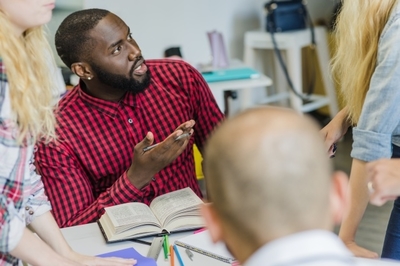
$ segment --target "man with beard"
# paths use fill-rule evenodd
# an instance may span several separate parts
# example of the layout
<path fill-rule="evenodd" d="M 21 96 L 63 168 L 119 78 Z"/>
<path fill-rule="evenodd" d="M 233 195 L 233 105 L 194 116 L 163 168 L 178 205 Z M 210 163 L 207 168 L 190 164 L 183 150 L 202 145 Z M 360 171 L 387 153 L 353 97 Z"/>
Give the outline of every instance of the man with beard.
<path fill-rule="evenodd" d="M 57 139 L 49 143 L 40 143 L 36 155 L 36 163 L 53 207 L 53 214 L 60 227 L 64 227 L 92 222 L 96 221 L 104 212 L 104 207 L 134 201 L 148 204 L 157 196 L 189 186 L 197 195 L 202 196 L 196 179 L 193 150 L 193 143 L 201 150 L 208 136 L 223 118 L 210 90 L 201 75 L 191 65 L 179 60 L 144 60 L 139 47 L 132 37 L 128 26 L 116 15 L 106 10 L 98 9 L 88 9 L 72 13 L 61 24 L 56 33 L 55 42 L 58 54 L 63 61 L 80 79 L 80 83 L 60 101 L 56 114 L 57 120 Z M 152 149 L 146 148 L 155 145 Z"/>

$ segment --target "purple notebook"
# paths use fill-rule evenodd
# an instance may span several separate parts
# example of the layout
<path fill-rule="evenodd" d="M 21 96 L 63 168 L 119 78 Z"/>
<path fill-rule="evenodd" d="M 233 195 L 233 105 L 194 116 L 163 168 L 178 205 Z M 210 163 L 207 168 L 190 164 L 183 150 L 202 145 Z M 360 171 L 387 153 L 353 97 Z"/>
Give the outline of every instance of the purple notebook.
<path fill-rule="evenodd" d="M 97 255 L 97 257 L 117 257 L 121 258 L 132 259 L 132 258 L 137 260 L 137 262 L 136 266 L 157 266 L 157 264 L 155 260 L 151 258 L 145 257 L 140 254 L 133 248 L 127 248 L 125 249 L 119 250 L 107 253 Z"/>

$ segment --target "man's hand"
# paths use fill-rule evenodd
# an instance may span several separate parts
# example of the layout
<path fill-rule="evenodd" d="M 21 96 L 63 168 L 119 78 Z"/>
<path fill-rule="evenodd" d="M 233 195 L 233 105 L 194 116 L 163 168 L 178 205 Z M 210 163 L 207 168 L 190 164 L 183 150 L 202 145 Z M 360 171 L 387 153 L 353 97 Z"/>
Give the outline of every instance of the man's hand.
<path fill-rule="evenodd" d="M 193 132 L 193 127 L 196 123 L 193 119 L 182 124 L 171 134 L 163 141 L 159 143 L 153 148 L 147 151 L 143 150 L 147 147 L 153 145 L 154 139 L 153 133 L 149 132 L 143 140 L 135 146 L 134 151 L 132 164 L 127 173 L 128 178 L 133 185 L 137 188 L 140 189 L 147 185 L 151 180 L 153 176 L 176 159 L 185 149 Z M 187 137 L 177 139 L 181 134 L 190 133 Z"/>
<path fill-rule="evenodd" d="M 390 200 L 394 200 L 400 196 L 400 159 L 382 159 L 375 161 L 371 162 L 366 165 L 368 185 L 370 192 L 370 203 L 381 207 L 385 203 Z"/>

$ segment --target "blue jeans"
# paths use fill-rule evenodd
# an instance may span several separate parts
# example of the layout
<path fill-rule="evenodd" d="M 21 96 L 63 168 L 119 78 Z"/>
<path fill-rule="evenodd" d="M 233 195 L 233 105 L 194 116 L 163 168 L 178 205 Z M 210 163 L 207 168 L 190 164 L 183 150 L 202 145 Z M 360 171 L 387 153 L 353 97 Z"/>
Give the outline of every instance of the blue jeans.
<path fill-rule="evenodd" d="M 388 224 L 384 242 L 382 252 L 382 258 L 388 258 L 398 260 L 400 260 L 400 198 L 397 198 L 394 202 L 394 204 Z M 392 158 L 400 158 L 400 147 L 393 145 L 393 149 Z"/>

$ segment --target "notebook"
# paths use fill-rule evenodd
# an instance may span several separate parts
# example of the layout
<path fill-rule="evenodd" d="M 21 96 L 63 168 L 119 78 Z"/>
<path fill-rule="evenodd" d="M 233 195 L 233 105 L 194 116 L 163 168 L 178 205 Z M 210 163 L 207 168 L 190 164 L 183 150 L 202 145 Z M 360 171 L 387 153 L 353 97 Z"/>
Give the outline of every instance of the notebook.
<path fill-rule="evenodd" d="M 253 69 L 248 67 L 247 67 L 242 68 L 222 69 L 218 70 L 202 72 L 202 75 L 206 82 L 214 82 L 225 81 L 243 79 L 247 79 L 256 78 L 260 77 L 260 73 Z"/>
<path fill-rule="evenodd" d="M 190 235 L 183 238 L 179 239 L 174 242 L 176 246 L 193 252 L 195 258 L 197 253 L 210 257 L 219 261 L 226 264 L 221 265 L 238 265 L 238 263 L 229 252 L 226 247 L 223 243 L 213 243 L 213 242 L 209 234 L 208 230 L 201 231 L 203 232 Z"/>
<path fill-rule="evenodd" d="M 157 266 L 157 264 L 155 260 L 154 259 L 145 257 L 140 254 L 133 248 L 127 248 L 125 249 L 119 250 L 107 253 L 105 253 L 97 255 L 97 257 L 104 257 L 102 258 L 111 257 L 116 257 L 128 259 L 133 259 L 137 260 L 137 262 L 136 266 Z"/>

